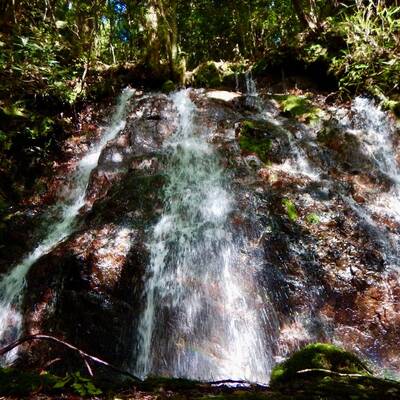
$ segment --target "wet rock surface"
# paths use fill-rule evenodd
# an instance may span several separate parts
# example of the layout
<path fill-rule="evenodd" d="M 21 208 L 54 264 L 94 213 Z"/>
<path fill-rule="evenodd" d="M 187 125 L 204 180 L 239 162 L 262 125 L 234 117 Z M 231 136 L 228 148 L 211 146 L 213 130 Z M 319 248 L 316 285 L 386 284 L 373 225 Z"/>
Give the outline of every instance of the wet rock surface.
<path fill-rule="evenodd" d="M 24 331 L 29 334 L 47 332 L 66 339 L 87 350 L 119 365 L 124 365 L 132 354 L 138 316 L 143 305 L 143 275 L 148 262 L 148 252 L 146 247 L 147 231 L 157 218 L 161 207 L 160 198 L 164 181 L 158 167 L 163 157 L 160 146 L 173 128 L 170 119 L 163 116 L 167 100 L 165 96 L 153 96 L 147 103 L 133 104 L 125 128 L 115 140 L 108 143 L 99 160 L 98 166 L 92 173 L 87 190 L 86 212 L 79 218 L 77 231 L 48 255 L 44 256 L 32 267 L 27 279 L 27 294 L 24 301 Z M 48 344 L 35 344 L 29 349 L 29 363 L 42 363 Z M 122 158 L 115 158 L 116 153 Z"/>
<path fill-rule="evenodd" d="M 245 233 L 251 245 L 244 250 L 248 258 L 255 254 L 263 260 L 254 271 L 261 289 L 260 312 L 266 316 L 264 326 L 275 363 L 305 344 L 316 341 L 333 342 L 371 361 L 381 369 L 400 370 L 400 358 L 397 350 L 400 337 L 400 305 L 399 272 L 396 264 L 400 219 L 379 205 L 379 196 L 386 193 L 391 196 L 395 184 L 377 162 L 375 156 L 365 149 L 362 126 L 345 126 L 333 110 L 326 109 L 332 118 L 313 125 L 303 124 L 281 115 L 276 103 L 264 98 L 263 112 L 245 111 L 235 95 L 227 100 L 216 99 L 200 90 L 191 92 L 191 96 L 198 108 L 197 116 L 219 154 L 221 163 L 227 170 L 237 203 L 231 215 L 232 224 Z M 25 333 L 49 333 L 61 337 L 90 352 L 118 365 L 126 365 L 134 348 L 138 318 L 143 306 L 143 279 L 149 260 L 147 245 L 148 233 L 161 214 L 166 153 L 162 145 L 176 128 L 176 111 L 167 95 L 149 95 L 132 101 L 125 128 L 103 151 L 87 189 L 87 205 L 79 218 L 79 228 L 65 241 L 35 264 L 28 275 L 24 307 Z M 253 122 L 251 136 L 270 140 L 271 145 L 263 157 L 239 145 L 244 121 Z M 47 344 L 35 344 L 27 349 L 31 364 L 44 364 L 54 357 Z M 389 136 L 394 142 L 395 131 Z"/>

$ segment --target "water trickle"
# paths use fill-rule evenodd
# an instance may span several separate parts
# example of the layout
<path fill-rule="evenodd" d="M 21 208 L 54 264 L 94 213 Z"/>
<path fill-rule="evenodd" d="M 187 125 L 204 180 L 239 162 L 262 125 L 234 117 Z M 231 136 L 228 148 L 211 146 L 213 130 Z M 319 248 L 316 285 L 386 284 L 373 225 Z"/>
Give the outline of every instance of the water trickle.
<path fill-rule="evenodd" d="M 115 137 L 125 127 L 125 111 L 129 100 L 135 91 L 127 87 L 119 98 L 117 107 L 110 124 L 97 144 L 79 161 L 76 171 L 68 185 L 64 190 L 65 198 L 55 207 L 60 210 L 59 220 L 51 225 L 45 238 L 38 244 L 36 248 L 6 274 L 1 277 L 0 286 L 0 346 L 18 338 L 21 332 L 22 324 L 22 317 L 20 309 L 25 285 L 25 278 L 33 264 L 52 250 L 73 232 L 75 226 L 76 218 L 80 211 L 85 205 L 85 196 L 91 173 L 96 166 L 101 153 L 106 144 Z M 8 353 L 5 364 L 12 362 L 16 357 L 17 349 Z"/>
<path fill-rule="evenodd" d="M 251 70 L 249 70 L 245 72 L 246 93 L 246 97 L 245 102 L 246 106 L 252 109 L 259 111 L 261 110 L 261 105 L 259 95 L 257 91 L 256 84 L 255 80 L 253 79 Z"/>
<path fill-rule="evenodd" d="M 381 173 L 391 179 L 398 185 L 400 184 L 400 177 L 395 155 L 392 139 L 393 129 L 388 117 L 380 108 L 375 105 L 373 101 L 362 97 L 357 97 L 353 102 L 352 109 L 354 116 L 353 123 L 359 134 L 364 148 L 366 152 L 372 159 Z"/>
<path fill-rule="evenodd" d="M 164 145 L 166 151 L 170 154 L 164 198 L 165 204 L 163 215 L 154 227 L 149 245 L 151 256 L 146 285 L 146 304 L 139 326 L 138 350 L 135 371 L 140 377 L 152 374 L 173 376 L 204 380 L 233 379 L 244 379 L 256 382 L 267 382 L 270 369 L 270 361 L 266 353 L 258 298 L 254 280 L 254 270 L 246 258 L 243 235 L 232 227 L 229 217 L 235 201 L 217 156 L 211 145 L 207 143 L 207 130 L 195 123 L 196 107 L 189 98 L 190 91 L 184 90 L 171 96 L 178 113 L 179 123 L 175 133 Z"/>

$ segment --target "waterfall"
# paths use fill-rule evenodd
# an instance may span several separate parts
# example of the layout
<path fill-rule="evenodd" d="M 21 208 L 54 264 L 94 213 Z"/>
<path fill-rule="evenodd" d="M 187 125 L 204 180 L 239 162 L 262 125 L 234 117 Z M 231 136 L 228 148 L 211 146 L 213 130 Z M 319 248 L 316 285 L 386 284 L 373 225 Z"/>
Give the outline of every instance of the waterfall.
<path fill-rule="evenodd" d="M 251 70 L 245 72 L 246 95 L 245 103 L 248 108 L 260 111 L 261 107 L 259 95 L 257 91 L 256 84 L 252 76 Z"/>
<path fill-rule="evenodd" d="M 97 165 L 101 152 L 108 142 L 113 139 L 125 127 L 125 111 L 129 100 L 135 91 L 127 87 L 119 98 L 118 103 L 110 124 L 97 144 L 80 161 L 74 174 L 65 190 L 69 194 L 55 207 L 61 211 L 59 220 L 50 225 L 46 236 L 36 247 L 36 248 L 6 274 L 1 277 L 0 284 L 0 345 L 11 342 L 20 336 L 22 325 L 22 315 L 20 310 L 25 284 L 25 279 L 32 265 L 43 256 L 51 251 L 74 231 L 76 219 L 80 211 L 85 204 L 85 196 L 91 173 Z M 10 363 L 15 359 L 17 351 L 8 353 L 5 363 Z"/>
<path fill-rule="evenodd" d="M 365 208 L 359 205 L 353 205 L 352 207 L 364 222 L 369 226 L 372 231 L 372 236 L 376 238 L 385 256 L 387 264 L 397 268 L 400 248 L 400 240 L 397 234 L 392 234 L 375 222 L 376 216 L 382 215 L 390 218 L 399 223 L 400 221 L 400 171 L 397 163 L 395 150 L 393 140 L 393 125 L 385 112 L 375 105 L 374 101 L 363 97 L 358 97 L 354 99 L 352 106 L 353 118 L 352 123 L 353 133 L 359 137 L 362 147 L 365 152 L 375 165 L 376 171 L 379 175 L 388 181 L 389 187 L 375 194 L 375 197 Z"/>
<path fill-rule="evenodd" d="M 400 183 L 398 166 L 395 157 L 395 153 L 392 141 L 392 136 L 393 132 L 391 124 L 387 115 L 379 108 L 375 105 L 373 101 L 362 97 L 357 97 L 353 102 L 352 109 L 354 116 L 354 127 L 359 130 L 363 146 L 366 152 L 374 161 L 379 171 L 393 181 L 398 185 Z"/>
<path fill-rule="evenodd" d="M 200 380 L 243 379 L 254 382 L 267 382 L 271 366 L 265 346 L 264 332 L 261 325 L 262 313 L 257 305 L 258 298 L 252 265 L 246 260 L 243 235 L 231 226 L 229 216 L 236 203 L 226 177 L 213 148 L 207 141 L 207 129 L 195 122 L 196 108 L 190 98 L 190 90 L 184 90 L 172 95 L 172 100 L 178 112 L 179 125 L 175 132 L 163 146 L 169 155 L 163 214 L 154 227 L 149 245 L 151 256 L 146 285 L 146 302 L 139 325 L 139 333 L 135 372 L 142 377 L 151 374 L 191 378 Z"/>

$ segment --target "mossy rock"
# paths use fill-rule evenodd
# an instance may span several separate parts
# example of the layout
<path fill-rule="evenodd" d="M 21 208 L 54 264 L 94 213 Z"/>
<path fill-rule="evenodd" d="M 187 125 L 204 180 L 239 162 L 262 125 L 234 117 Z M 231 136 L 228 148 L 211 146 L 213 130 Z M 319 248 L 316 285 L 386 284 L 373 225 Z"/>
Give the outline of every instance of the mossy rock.
<path fill-rule="evenodd" d="M 267 161 L 280 162 L 284 155 L 283 153 L 289 149 L 289 140 L 287 131 L 271 122 L 263 120 L 244 120 L 241 124 L 239 135 L 239 142 L 240 148 L 245 152 L 256 154 L 265 164 Z"/>
<path fill-rule="evenodd" d="M 285 95 L 283 96 L 276 96 L 276 98 L 280 103 L 283 113 L 288 116 L 294 118 L 302 122 L 314 122 L 319 120 L 322 114 L 322 110 L 314 106 L 310 100 L 305 96 Z"/>
<path fill-rule="evenodd" d="M 174 82 L 170 80 L 168 80 L 164 82 L 161 89 L 163 93 L 168 94 L 176 90 L 176 86 Z"/>
<path fill-rule="evenodd" d="M 317 139 L 320 143 L 325 144 L 329 147 L 332 142 L 335 142 L 336 146 L 337 145 L 338 137 L 339 139 L 342 135 L 342 131 L 336 122 L 331 124 L 331 122 L 329 123 L 325 123 L 323 127 L 318 131 L 317 135 Z"/>
<path fill-rule="evenodd" d="M 236 77 L 243 73 L 245 69 L 244 64 L 238 63 L 220 62 L 208 61 L 200 65 L 192 71 L 192 85 L 196 87 L 212 88 L 215 89 L 229 88 L 233 89 L 236 85 Z"/>
<path fill-rule="evenodd" d="M 400 119 L 400 101 L 394 100 L 387 100 L 383 105 L 384 108 L 391 111 L 395 116 L 396 118 Z"/>
<path fill-rule="evenodd" d="M 254 122 L 250 121 L 243 121 L 242 128 L 240 133 L 239 142 L 240 147 L 243 151 L 257 154 L 261 161 L 266 162 L 268 161 L 268 155 L 271 148 L 272 142 L 270 138 L 264 137 L 263 132 L 260 132 L 256 127 Z"/>
<path fill-rule="evenodd" d="M 297 352 L 284 362 L 276 366 L 271 373 L 271 387 L 275 386 L 296 380 L 299 376 L 298 372 L 306 370 L 325 370 L 347 374 L 360 374 L 368 376 L 370 372 L 366 366 L 359 358 L 352 354 L 331 344 L 315 343 L 307 346 L 303 349 Z"/>
<path fill-rule="evenodd" d="M 215 88 L 221 86 L 222 82 L 222 75 L 220 71 L 215 62 L 211 61 L 202 64 L 194 70 L 194 85 L 198 87 Z"/>

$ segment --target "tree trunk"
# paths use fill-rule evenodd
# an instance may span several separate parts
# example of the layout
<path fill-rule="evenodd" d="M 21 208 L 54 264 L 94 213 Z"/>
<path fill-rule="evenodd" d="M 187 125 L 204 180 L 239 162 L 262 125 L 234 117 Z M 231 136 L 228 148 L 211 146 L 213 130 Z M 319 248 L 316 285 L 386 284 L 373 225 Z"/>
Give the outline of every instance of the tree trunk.
<path fill-rule="evenodd" d="M 292 4 L 298 18 L 303 29 L 309 29 L 313 31 L 317 29 L 319 24 L 318 21 L 318 14 L 316 5 L 315 0 L 309 0 L 309 6 L 310 10 L 308 13 L 305 9 L 305 7 L 301 0 L 292 0 Z"/>

